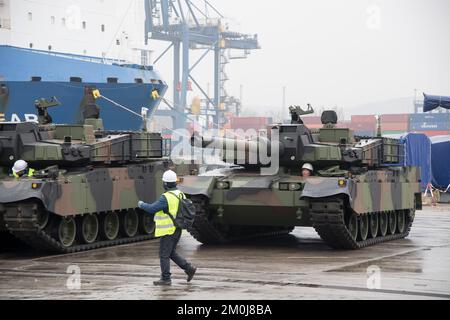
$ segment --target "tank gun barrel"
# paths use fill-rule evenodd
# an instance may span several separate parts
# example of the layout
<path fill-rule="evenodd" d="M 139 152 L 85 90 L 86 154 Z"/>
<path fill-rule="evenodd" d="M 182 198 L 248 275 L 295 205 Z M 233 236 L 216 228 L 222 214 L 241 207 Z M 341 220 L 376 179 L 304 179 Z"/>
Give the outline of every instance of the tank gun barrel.
<path fill-rule="evenodd" d="M 202 137 L 198 135 L 194 135 L 191 139 L 191 145 L 198 148 L 214 150 L 218 150 L 222 152 L 222 157 L 224 161 L 239 165 L 250 166 L 261 166 L 261 158 L 267 156 L 267 157 L 271 156 L 273 146 L 271 145 L 271 141 L 266 138 L 260 137 L 255 140 L 236 139 L 215 137 Z"/>

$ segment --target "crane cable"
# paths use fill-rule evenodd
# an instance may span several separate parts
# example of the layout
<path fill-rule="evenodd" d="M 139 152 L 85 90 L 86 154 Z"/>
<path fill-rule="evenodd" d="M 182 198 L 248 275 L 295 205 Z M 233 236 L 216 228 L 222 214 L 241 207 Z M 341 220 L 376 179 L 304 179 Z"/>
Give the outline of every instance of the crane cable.
<path fill-rule="evenodd" d="M 95 99 L 97 99 L 101 98 L 111 103 L 111 104 L 136 116 L 147 122 L 151 120 L 150 118 L 146 118 L 143 114 L 139 114 L 131 109 L 126 107 L 107 97 L 101 94 L 99 90 L 93 90 L 93 95 Z M 179 135 L 189 139 L 191 139 L 191 136 L 184 135 L 163 125 L 163 129 L 167 130 L 177 135 Z"/>

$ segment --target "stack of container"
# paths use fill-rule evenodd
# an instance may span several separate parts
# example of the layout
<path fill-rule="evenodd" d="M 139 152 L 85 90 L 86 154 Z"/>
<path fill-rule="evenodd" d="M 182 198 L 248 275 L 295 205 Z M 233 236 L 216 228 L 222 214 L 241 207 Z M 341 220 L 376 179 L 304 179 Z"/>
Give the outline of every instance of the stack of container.
<path fill-rule="evenodd" d="M 377 126 L 377 121 L 375 115 L 354 115 L 351 119 L 351 128 L 354 131 L 355 135 L 362 136 L 373 136 L 376 134 Z"/>
<path fill-rule="evenodd" d="M 230 125 L 231 129 L 236 130 L 237 130 L 241 129 L 245 131 L 253 129 L 254 130 L 258 131 L 264 129 L 266 129 L 267 126 L 271 125 L 273 121 L 272 118 L 264 117 L 232 117 L 230 121 Z"/>
<path fill-rule="evenodd" d="M 319 129 L 323 127 L 322 121 L 320 116 L 304 116 L 306 117 L 302 117 L 302 119 L 305 125 L 310 129 Z"/>
<path fill-rule="evenodd" d="M 381 129 L 383 135 L 402 135 L 406 134 L 409 130 L 409 114 L 387 114 L 381 116 Z"/>
<path fill-rule="evenodd" d="M 409 131 L 423 133 L 430 137 L 444 135 L 450 135 L 450 113 L 424 113 L 422 114 L 411 114 L 409 117 Z"/>

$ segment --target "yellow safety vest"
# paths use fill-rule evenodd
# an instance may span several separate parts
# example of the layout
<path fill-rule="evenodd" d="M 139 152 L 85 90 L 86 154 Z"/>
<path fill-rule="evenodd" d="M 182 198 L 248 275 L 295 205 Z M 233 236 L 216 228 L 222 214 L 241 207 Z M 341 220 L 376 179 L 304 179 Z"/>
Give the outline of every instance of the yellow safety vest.
<path fill-rule="evenodd" d="M 157 238 L 169 235 L 173 235 L 176 230 L 174 223 L 170 216 L 166 214 L 162 211 L 156 213 L 154 219 L 156 227 L 155 236 Z M 180 200 L 179 202 L 179 197 L 182 192 L 178 190 L 174 190 L 176 191 L 167 192 L 163 195 L 165 196 L 168 203 L 169 212 L 175 219 L 177 214 L 179 206 Z M 183 199 L 185 196 L 183 193 Z M 173 195 L 176 194 L 177 196 Z"/>
<path fill-rule="evenodd" d="M 35 170 L 30 168 L 29 170 L 28 168 L 28 172 L 27 177 L 32 178 L 34 176 Z M 21 178 L 17 173 L 13 172 L 13 175 L 16 179 L 20 179 Z"/>

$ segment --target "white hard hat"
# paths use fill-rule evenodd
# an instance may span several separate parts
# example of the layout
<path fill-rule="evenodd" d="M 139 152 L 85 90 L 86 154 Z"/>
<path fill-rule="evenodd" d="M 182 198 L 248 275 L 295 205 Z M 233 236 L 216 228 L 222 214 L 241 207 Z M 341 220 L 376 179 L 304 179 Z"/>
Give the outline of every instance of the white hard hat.
<path fill-rule="evenodd" d="M 20 160 L 16 161 L 12 170 L 15 174 L 16 173 L 26 170 L 28 166 L 27 162 L 26 162 L 23 160 Z"/>
<path fill-rule="evenodd" d="M 176 183 L 178 181 L 177 176 L 177 175 L 174 171 L 168 170 L 170 171 L 166 171 L 163 176 L 163 182 L 168 183 Z"/>
<path fill-rule="evenodd" d="M 307 163 L 303 165 L 302 169 L 306 169 L 311 171 L 312 173 L 314 170 L 314 169 L 312 165 L 313 164 Z"/>

